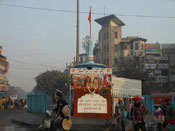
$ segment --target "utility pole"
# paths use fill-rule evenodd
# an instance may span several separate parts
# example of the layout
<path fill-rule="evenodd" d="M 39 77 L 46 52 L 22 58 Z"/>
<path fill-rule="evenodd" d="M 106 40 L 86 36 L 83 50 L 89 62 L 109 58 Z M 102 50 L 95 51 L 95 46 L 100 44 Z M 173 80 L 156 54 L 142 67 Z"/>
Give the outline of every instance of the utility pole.
<path fill-rule="evenodd" d="M 76 43 L 77 41 L 76 46 L 76 64 L 79 64 L 79 0 L 77 0 L 77 27 L 76 25 L 77 29 L 77 40 Z"/>

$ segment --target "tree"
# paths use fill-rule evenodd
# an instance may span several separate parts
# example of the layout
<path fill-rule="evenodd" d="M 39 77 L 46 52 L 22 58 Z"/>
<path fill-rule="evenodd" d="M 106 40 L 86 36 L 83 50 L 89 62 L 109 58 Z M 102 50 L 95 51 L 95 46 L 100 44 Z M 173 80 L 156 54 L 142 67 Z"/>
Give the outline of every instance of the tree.
<path fill-rule="evenodd" d="M 37 84 L 35 88 L 32 90 L 37 91 L 45 91 L 54 92 L 56 88 L 57 89 L 58 89 L 64 92 L 65 95 L 67 95 L 68 91 L 69 77 L 68 75 L 62 72 L 54 70 L 50 71 L 47 71 L 35 77 L 35 80 Z"/>
<path fill-rule="evenodd" d="M 88 42 L 90 41 L 90 37 L 91 36 L 87 35 L 83 38 L 82 45 L 82 47 L 85 51 L 86 55 L 88 52 Z"/>
<path fill-rule="evenodd" d="M 8 95 L 9 97 L 13 95 L 16 95 L 20 98 L 27 98 L 27 94 L 26 93 L 21 87 L 17 87 L 9 85 L 8 89 L 9 87 L 8 91 Z"/>
<path fill-rule="evenodd" d="M 123 77 L 131 79 L 146 80 L 148 79 L 148 74 L 146 70 L 144 68 L 144 61 L 143 57 L 139 56 L 127 56 L 129 57 L 124 57 L 116 58 L 115 60 L 115 64 L 113 74 L 119 77 Z"/>

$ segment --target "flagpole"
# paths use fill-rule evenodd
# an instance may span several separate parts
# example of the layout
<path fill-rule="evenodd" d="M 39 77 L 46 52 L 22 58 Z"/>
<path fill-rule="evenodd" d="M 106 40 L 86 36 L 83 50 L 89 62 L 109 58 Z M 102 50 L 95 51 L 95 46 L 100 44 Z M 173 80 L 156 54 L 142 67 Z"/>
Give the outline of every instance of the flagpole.
<path fill-rule="evenodd" d="M 91 38 L 91 10 L 92 6 L 90 6 L 90 10 L 88 19 L 90 24 L 90 41 L 88 43 L 88 56 L 87 63 L 94 63 L 93 58 L 93 46 Z"/>
<path fill-rule="evenodd" d="M 91 20 L 90 20 L 90 40 L 91 40 Z M 91 8 L 92 8 L 92 6 L 90 6 L 90 15 L 91 15 Z M 91 16 L 90 16 L 91 17 Z M 90 19 L 91 19 L 91 18 Z"/>
<path fill-rule="evenodd" d="M 79 64 L 79 0 L 77 0 L 77 27 L 76 25 L 77 33 L 76 31 L 77 35 L 76 48 L 76 64 Z"/>
<path fill-rule="evenodd" d="M 91 39 L 91 21 L 90 23 L 90 41 Z"/>

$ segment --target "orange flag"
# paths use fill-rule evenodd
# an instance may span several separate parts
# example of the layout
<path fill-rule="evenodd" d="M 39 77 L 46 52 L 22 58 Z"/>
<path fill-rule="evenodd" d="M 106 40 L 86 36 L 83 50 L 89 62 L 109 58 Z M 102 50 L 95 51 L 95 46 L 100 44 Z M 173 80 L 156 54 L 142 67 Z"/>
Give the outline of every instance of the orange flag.
<path fill-rule="evenodd" d="M 90 5 L 90 10 L 88 19 L 90 24 L 90 40 L 91 38 L 91 9 L 92 7 Z"/>
<path fill-rule="evenodd" d="M 89 15 L 88 19 L 91 24 L 91 7 L 90 9 Z"/>

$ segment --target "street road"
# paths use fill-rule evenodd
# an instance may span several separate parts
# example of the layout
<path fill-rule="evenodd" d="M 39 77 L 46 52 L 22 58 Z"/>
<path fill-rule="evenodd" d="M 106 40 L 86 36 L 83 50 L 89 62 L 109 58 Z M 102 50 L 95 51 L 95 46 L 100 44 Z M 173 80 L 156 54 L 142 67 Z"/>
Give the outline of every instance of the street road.
<path fill-rule="evenodd" d="M 20 110 L 3 110 L 5 111 L 0 111 L 0 131 L 37 131 L 37 127 L 32 127 L 24 125 L 21 124 L 14 121 L 15 118 L 20 116 L 21 118 L 21 113 L 24 111 Z M 25 117 L 24 115 L 23 117 Z"/>

